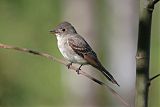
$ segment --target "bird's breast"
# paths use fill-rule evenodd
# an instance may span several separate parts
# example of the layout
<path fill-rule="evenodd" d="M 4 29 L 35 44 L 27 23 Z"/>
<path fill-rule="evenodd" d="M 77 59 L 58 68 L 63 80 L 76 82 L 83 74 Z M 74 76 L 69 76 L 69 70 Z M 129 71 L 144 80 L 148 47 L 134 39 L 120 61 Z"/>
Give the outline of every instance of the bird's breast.
<path fill-rule="evenodd" d="M 82 64 L 86 64 L 88 62 L 82 58 L 82 57 L 75 53 L 71 47 L 69 45 L 67 41 L 67 40 L 62 39 L 61 41 L 59 37 L 59 40 L 57 37 L 58 43 L 58 47 L 61 53 L 64 57 L 66 59 L 70 61 L 70 62 Z"/>

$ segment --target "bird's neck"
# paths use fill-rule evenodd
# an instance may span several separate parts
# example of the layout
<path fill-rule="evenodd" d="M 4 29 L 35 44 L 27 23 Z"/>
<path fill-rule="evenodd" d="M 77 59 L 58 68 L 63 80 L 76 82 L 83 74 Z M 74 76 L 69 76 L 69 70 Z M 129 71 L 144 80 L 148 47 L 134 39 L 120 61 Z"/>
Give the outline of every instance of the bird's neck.
<path fill-rule="evenodd" d="M 64 35 L 66 36 L 62 35 L 58 35 L 57 33 L 56 38 L 57 36 L 57 41 L 62 41 L 62 40 L 67 38 L 71 36 L 69 35 Z"/>
<path fill-rule="evenodd" d="M 57 39 L 57 41 L 61 41 L 62 38 L 64 38 L 60 35 L 56 35 Z"/>
<path fill-rule="evenodd" d="M 69 37 L 67 35 L 63 36 L 64 35 L 57 35 L 57 39 L 58 43 L 60 43 L 67 39 Z"/>

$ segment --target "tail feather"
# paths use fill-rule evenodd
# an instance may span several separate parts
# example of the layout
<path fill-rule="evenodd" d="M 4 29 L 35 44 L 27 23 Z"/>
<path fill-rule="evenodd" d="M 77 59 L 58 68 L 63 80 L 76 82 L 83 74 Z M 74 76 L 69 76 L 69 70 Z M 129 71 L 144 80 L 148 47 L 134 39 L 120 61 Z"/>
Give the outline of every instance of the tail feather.
<path fill-rule="evenodd" d="M 118 85 L 119 87 L 120 85 L 118 83 L 110 73 L 105 69 L 106 70 L 100 70 L 105 76 L 107 79 L 113 83 Z"/>
<path fill-rule="evenodd" d="M 114 84 L 118 84 L 116 85 L 120 86 L 118 83 L 110 73 L 99 63 L 98 66 L 95 66 L 91 65 L 96 68 L 100 71 L 101 71 L 102 74 L 110 81 Z"/>
<path fill-rule="evenodd" d="M 86 61 L 91 65 L 96 68 L 103 73 L 104 76 L 110 81 L 114 84 L 118 84 L 116 85 L 120 86 L 114 78 L 102 65 L 98 59 L 96 55 L 92 50 L 91 53 L 84 54 L 83 56 Z"/>

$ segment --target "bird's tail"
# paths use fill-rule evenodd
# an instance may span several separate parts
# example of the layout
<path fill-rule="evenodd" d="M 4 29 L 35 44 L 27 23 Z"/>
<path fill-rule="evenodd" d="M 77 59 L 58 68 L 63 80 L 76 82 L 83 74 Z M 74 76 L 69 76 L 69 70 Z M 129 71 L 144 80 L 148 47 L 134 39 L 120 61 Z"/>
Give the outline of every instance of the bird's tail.
<path fill-rule="evenodd" d="M 118 84 L 116 85 L 120 86 L 111 74 L 100 64 L 102 63 L 99 63 L 98 66 L 93 66 L 96 68 L 100 71 L 101 71 L 104 76 L 110 81 L 114 84 Z"/>

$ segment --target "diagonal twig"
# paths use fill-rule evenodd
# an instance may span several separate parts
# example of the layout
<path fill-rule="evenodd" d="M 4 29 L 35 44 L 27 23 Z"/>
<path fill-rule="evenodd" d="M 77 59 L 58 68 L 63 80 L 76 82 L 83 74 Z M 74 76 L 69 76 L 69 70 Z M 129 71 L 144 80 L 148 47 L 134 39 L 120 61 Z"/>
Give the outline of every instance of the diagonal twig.
<path fill-rule="evenodd" d="M 153 11 L 155 4 L 159 2 L 160 0 L 150 0 L 148 5 L 147 8 L 152 11 Z"/>
<path fill-rule="evenodd" d="M 160 76 L 160 74 L 158 74 L 149 79 L 147 84 L 148 86 L 149 87 L 151 83 L 151 81 L 155 79 Z"/>
<path fill-rule="evenodd" d="M 44 57 L 53 61 L 55 61 L 62 64 L 67 66 L 68 63 L 66 61 L 62 60 L 59 59 L 53 56 L 46 53 L 44 53 L 36 51 L 30 49 L 17 47 L 13 46 L 0 43 L 0 48 L 9 49 L 16 50 L 22 52 L 30 53 L 31 54 L 38 55 Z M 129 105 L 118 93 L 109 86 L 103 82 L 91 76 L 87 73 L 81 70 L 80 73 L 82 75 L 90 79 L 100 85 L 105 87 L 116 97 L 127 107 L 129 107 Z M 71 65 L 70 68 L 70 69 L 74 70 L 78 70 L 77 69 L 76 67 Z"/>
<path fill-rule="evenodd" d="M 160 76 L 160 74 L 158 74 L 149 79 L 150 82 Z"/>

